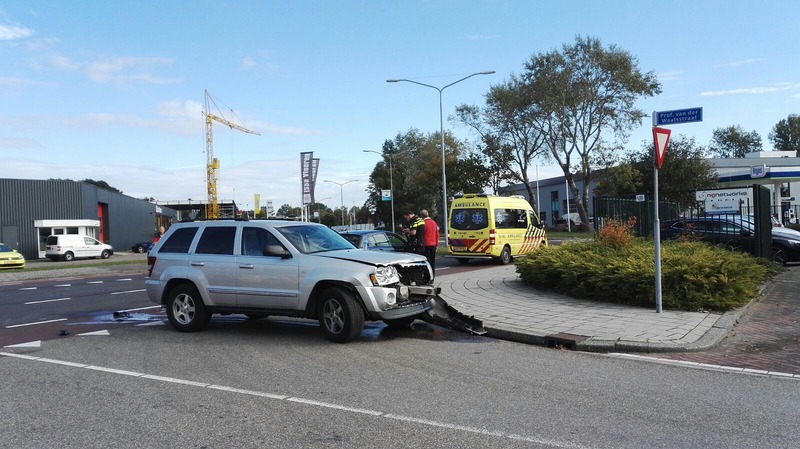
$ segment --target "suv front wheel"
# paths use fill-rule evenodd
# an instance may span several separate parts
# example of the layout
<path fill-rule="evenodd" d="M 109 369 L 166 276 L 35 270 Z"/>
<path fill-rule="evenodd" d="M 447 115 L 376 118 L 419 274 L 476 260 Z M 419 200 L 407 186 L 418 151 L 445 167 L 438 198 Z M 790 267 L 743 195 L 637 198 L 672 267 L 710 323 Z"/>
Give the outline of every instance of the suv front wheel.
<path fill-rule="evenodd" d="M 211 316 L 208 312 L 197 290 L 193 285 L 187 284 L 180 284 L 170 290 L 166 303 L 166 309 L 168 318 L 171 325 L 177 330 L 181 332 L 192 332 L 201 330 L 207 326 L 210 320 Z"/>
<path fill-rule="evenodd" d="M 363 329 L 364 319 L 364 313 L 352 293 L 342 288 L 333 287 L 325 290 L 320 298 L 319 305 L 319 322 L 325 336 L 333 342 L 342 343 L 351 341 L 358 337 Z"/>

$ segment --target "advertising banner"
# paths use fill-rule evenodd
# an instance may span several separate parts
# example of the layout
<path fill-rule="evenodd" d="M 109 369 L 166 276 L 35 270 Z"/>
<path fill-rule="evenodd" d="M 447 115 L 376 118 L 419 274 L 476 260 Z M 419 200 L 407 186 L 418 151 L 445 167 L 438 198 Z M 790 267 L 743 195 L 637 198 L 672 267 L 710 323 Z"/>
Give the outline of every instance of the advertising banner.
<path fill-rule="evenodd" d="M 302 193 L 302 200 L 303 206 L 314 203 L 312 168 L 313 152 L 301 152 L 301 171 Z"/>

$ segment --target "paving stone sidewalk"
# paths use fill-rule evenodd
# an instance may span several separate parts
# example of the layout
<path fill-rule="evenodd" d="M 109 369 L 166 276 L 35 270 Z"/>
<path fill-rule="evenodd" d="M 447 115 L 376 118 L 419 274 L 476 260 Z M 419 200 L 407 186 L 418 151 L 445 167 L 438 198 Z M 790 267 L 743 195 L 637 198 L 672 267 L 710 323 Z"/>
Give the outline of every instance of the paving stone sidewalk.
<path fill-rule="evenodd" d="M 516 341 L 549 346 L 562 345 L 578 350 L 610 352 L 614 351 L 661 352 L 703 350 L 719 342 L 732 327 L 744 309 L 723 314 L 694 312 L 664 311 L 660 314 L 650 309 L 583 300 L 537 290 L 522 283 L 512 264 L 448 274 L 448 270 L 438 270 L 435 284 L 442 289 L 441 296 L 452 306 L 466 315 L 481 319 L 490 336 Z"/>

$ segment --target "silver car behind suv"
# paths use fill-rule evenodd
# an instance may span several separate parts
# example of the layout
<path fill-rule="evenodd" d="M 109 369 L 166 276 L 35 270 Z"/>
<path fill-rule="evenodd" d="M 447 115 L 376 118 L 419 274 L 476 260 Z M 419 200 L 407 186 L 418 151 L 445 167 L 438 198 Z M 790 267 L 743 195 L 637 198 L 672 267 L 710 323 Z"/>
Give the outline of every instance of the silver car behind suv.
<path fill-rule="evenodd" d="M 317 319 L 326 337 L 335 342 L 348 342 L 360 335 L 365 320 L 382 320 L 391 326 L 406 325 L 431 308 L 436 293 L 432 283 L 432 272 L 425 258 L 414 254 L 365 251 L 357 249 L 337 233 L 326 226 L 307 222 L 267 220 L 220 220 L 175 223 L 148 254 L 149 278 L 145 281 L 148 298 L 165 307 L 171 325 L 180 332 L 198 331 L 206 327 L 214 313 L 242 313 L 254 319 L 274 315 Z"/>

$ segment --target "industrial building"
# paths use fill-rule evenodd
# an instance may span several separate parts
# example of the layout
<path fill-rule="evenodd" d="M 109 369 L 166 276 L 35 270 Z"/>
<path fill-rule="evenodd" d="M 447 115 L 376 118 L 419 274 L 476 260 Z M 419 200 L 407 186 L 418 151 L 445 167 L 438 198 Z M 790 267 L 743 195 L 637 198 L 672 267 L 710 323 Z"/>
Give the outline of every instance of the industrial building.
<path fill-rule="evenodd" d="M 83 182 L 64 180 L 0 179 L 0 241 L 22 253 L 26 259 L 44 258 L 46 238 L 52 234 L 83 234 L 112 245 L 116 251 L 129 250 L 135 244 L 152 238 L 160 226 L 168 227 L 176 218 L 176 211 L 172 209 Z"/>

